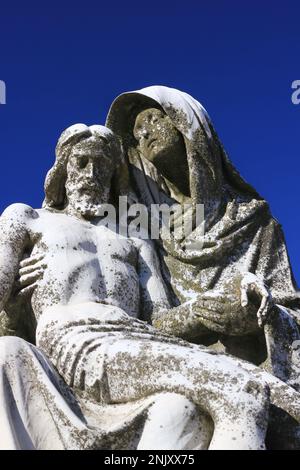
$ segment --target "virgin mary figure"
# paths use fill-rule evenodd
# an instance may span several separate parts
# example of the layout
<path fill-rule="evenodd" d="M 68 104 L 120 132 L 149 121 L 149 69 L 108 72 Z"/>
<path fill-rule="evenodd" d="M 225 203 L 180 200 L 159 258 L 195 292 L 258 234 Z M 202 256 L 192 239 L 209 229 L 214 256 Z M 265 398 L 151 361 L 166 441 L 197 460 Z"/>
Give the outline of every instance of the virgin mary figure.
<path fill-rule="evenodd" d="M 189 340 L 208 345 L 260 365 L 295 388 L 299 388 L 299 362 L 298 357 L 300 310 L 300 294 L 293 275 L 281 226 L 272 216 L 267 201 L 249 184 L 244 180 L 229 159 L 203 106 L 191 96 L 178 90 L 162 86 L 152 86 L 137 91 L 125 93 L 116 98 L 111 107 L 107 119 L 107 126 L 121 137 L 127 159 L 122 175 L 124 185 L 127 178 L 133 194 L 150 209 L 153 204 L 166 204 L 174 208 L 173 227 L 182 222 L 182 210 L 176 216 L 176 206 L 190 204 L 188 216 L 193 220 L 197 205 L 202 204 L 204 208 L 205 230 L 200 224 L 180 238 L 173 236 L 164 237 L 163 227 L 157 243 L 165 279 L 168 284 L 174 308 L 151 318 L 153 324 L 164 331 Z"/>

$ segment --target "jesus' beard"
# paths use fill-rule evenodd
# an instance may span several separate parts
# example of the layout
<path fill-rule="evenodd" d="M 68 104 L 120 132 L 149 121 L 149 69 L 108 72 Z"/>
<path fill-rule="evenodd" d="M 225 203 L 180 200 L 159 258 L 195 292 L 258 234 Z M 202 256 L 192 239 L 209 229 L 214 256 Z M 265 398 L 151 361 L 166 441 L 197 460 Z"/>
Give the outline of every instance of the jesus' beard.
<path fill-rule="evenodd" d="M 103 216 L 103 205 L 107 204 L 109 194 L 102 194 L 91 192 L 87 192 L 75 191 L 68 195 L 68 212 L 81 215 L 84 218 L 89 219 L 97 217 Z"/>

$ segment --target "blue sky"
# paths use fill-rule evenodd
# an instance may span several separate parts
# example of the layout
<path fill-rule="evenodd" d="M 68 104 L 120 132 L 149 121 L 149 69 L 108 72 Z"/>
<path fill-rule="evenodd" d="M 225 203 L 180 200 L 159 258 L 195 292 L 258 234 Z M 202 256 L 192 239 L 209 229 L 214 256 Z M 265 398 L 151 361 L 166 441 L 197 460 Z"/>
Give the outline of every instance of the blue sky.
<path fill-rule="evenodd" d="M 74 122 L 103 123 L 112 99 L 122 92 L 156 84 L 171 86 L 187 92 L 202 102 L 208 111 L 230 157 L 242 174 L 270 203 L 273 215 L 282 223 L 296 279 L 300 282 L 300 248 L 298 243 L 300 230 L 300 182 L 299 143 L 300 105 L 293 105 L 291 83 L 300 79 L 300 3 L 295 1 L 251 1 L 153 0 L 149 2 L 112 0 L 106 4 L 100 1 L 74 2 L 2 2 L 0 9 L 0 79 L 7 83 L 7 105 L 0 105 L 0 211 L 13 202 L 23 202 L 39 208 L 43 197 L 43 184 L 45 173 L 53 163 L 55 143 L 62 130 Z"/>

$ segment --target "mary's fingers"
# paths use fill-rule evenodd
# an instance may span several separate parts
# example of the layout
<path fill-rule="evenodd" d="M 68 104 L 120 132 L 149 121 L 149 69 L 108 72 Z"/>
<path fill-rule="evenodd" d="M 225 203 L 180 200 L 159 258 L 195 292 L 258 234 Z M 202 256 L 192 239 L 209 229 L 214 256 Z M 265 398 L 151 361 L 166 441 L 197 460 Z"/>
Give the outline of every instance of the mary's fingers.
<path fill-rule="evenodd" d="M 260 281 L 255 283 L 254 283 L 250 286 L 252 286 L 252 290 L 262 297 L 262 298 L 266 297 L 267 299 L 269 296 L 269 292 L 265 285 L 262 281 Z"/>
<path fill-rule="evenodd" d="M 222 315 L 225 311 L 225 304 L 221 302 L 211 299 L 204 300 L 200 299 L 196 304 L 195 310 L 197 311 L 198 307 L 201 311 L 201 309 L 211 312 L 216 312 Z"/>
<path fill-rule="evenodd" d="M 243 307 L 247 306 L 248 302 L 247 287 L 245 286 L 241 286 L 241 290 L 240 288 L 241 294 L 241 306 Z"/>
<path fill-rule="evenodd" d="M 257 313 L 258 321 L 259 326 L 261 327 L 265 324 L 272 309 L 273 305 L 272 299 L 268 294 L 268 297 L 264 297 L 262 300 L 261 305 Z"/>
<path fill-rule="evenodd" d="M 222 322 L 218 322 L 215 318 L 208 317 L 204 315 L 205 316 L 199 316 L 199 324 L 205 326 L 208 330 L 213 331 L 219 333 L 224 333 L 225 329 L 226 330 L 225 326 Z"/>
<path fill-rule="evenodd" d="M 36 281 L 35 283 L 28 285 L 30 286 L 25 287 L 18 293 L 18 297 L 25 297 L 32 293 L 38 285 L 38 284 Z"/>
<path fill-rule="evenodd" d="M 46 268 L 46 264 L 41 261 L 40 261 L 35 264 L 24 267 L 19 270 L 19 273 L 20 277 L 25 276 L 28 274 L 30 274 L 36 271 L 39 271 Z"/>
<path fill-rule="evenodd" d="M 257 313 L 258 316 L 261 315 L 261 314 L 266 307 L 268 302 L 269 296 L 270 295 L 265 295 L 267 296 L 263 296 L 261 302 L 259 309 Z"/>
<path fill-rule="evenodd" d="M 197 318 L 210 321 L 218 324 L 221 325 L 224 323 L 224 316 L 218 312 L 214 311 L 209 311 L 200 309 L 194 312 L 194 313 Z"/>
<path fill-rule="evenodd" d="M 270 313 L 268 309 L 265 309 L 258 317 L 258 323 L 259 327 L 263 327 L 265 324 L 268 318 L 269 314 Z"/>
<path fill-rule="evenodd" d="M 202 301 L 206 303 L 217 302 L 221 304 L 225 304 L 228 303 L 229 298 L 224 296 L 224 295 L 214 293 L 213 295 L 203 294 L 199 295 L 197 298 L 196 303 L 201 303 Z"/>
<path fill-rule="evenodd" d="M 35 264 L 40 261 L 44 258 L 44 255 L 35 255 L 28 258 L 26 258 L 19 263 L 20 267 L 21 268 L 22 268 Z"/>
<path fill-rule="evenodd" d="M 21 277 L 19 280 L 21 287 L 25 287 L 29 285 L 30 284 L 32 284 L 42 277 L 44 272 L 43 270 L 38 270 L 40 271 L 35 271 L 35 272 Z"/>

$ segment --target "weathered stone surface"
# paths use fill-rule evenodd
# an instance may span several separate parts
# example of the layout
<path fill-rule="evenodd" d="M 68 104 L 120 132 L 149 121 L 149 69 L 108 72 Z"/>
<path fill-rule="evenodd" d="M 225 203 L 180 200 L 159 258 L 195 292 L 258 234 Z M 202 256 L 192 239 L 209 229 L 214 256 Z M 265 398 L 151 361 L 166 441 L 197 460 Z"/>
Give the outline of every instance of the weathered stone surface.
<path fill-rule="evenodd" d="M 79 449 L 262 449 L 266 446 L 298 446 L 298 423 L 300 419 L 299 370 L 298 350 L 291 347 L 299 337 L 297 325 L 299 296 L 294 285 L 280 229 L 270 215 L 267 204 L 239 175 L 228 160 L 202 107 L 188 95 L 162 87 L 152 87 L 138 93 L 124 94 L 113 103 L 108 119 L 108 127 L 76 124 L 62 134 L 56 149 L 56 160 L 45 181 L 45 200 L 42 210 L 17 203 L 6 209 L 0 218 L 0 286 L 1 332 L 0 347 L 0 448 Z M 201 251 L 186 249 L 188 240 L 165 239 L 162 233 L 155 246 L 150 240 L 120 235 L 117 230 L 103 225 L 103 207 L 122 193 L 149 205 L 153 202 L 204 204 L 207 224 Z M 284 422 L 282 432 L 289 431 L 289 442 L 273 431 Z M 270 255 L 275 248 L 281 253 L 279 261 Z M 198 238 L 197 227 L 187 237 Z M 124 151 L 117 136 L 121 137 Z"/>

